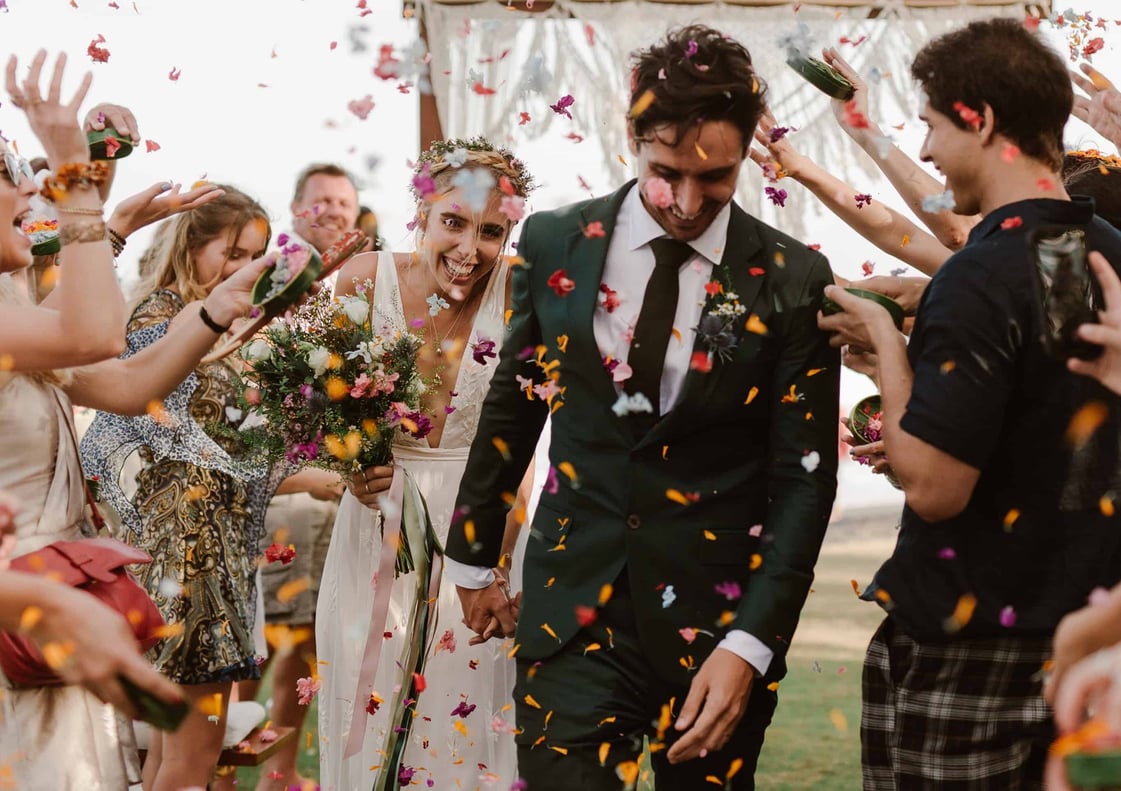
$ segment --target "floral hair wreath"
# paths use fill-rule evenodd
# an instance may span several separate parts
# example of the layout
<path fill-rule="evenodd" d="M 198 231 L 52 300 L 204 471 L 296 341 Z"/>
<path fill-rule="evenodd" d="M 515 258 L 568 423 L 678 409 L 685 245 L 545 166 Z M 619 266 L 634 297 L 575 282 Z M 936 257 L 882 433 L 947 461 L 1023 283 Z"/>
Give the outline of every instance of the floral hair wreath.
<path fill-rule="evenodd" d="M 1094 162 L 1107 167 L 1121 168 L 1121 157 L 1114 155 L 1109 155 L 1095 149 L 1087 149 L 1083 150 L 1073 150 L 1064 152 L 1064 156 L 1080 160 Z"/>
<path fill-rule="evenodd" d="M 508 149 L 495 146 L 482 135 L 466 139 L 458 138 L 434 141 L 420 156 L 414 169 L 411 190 L 416 200 L 422 200 L 425 192 L 423 185 L 432 177 L 434 168 L 437 173 L 448 167 L 458 168 L 467 164 L 466 158 L 457 158 L 457 151 L 490 153 L 504 160 L 507 172 L 502 174 L 508 179 L 516 194 L 525 198 L 536 187 L 536 183 L 523 162 Z"/>

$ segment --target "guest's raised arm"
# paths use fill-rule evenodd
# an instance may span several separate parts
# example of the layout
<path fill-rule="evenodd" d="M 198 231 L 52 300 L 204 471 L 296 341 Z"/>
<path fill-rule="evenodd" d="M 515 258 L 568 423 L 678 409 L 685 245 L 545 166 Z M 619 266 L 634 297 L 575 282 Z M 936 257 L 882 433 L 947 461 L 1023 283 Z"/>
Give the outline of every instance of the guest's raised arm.
<path fill-rule="evenodd" d="M 980 218 L 955 214 L 945 209 L 933 213 L 923 210 L 923 199 L 942 194 L 946 186 L 932 176 L 895 145 L 869 114 L 867 85 L 857 72 L 831 47 L 823 50 L 823 59 L 853 84 L 856 93 L 849 101 L 832 100 L 833 112 L 841 127 L 874 161 L 913 212 L 934 234 L 941 243 L 950 250 L 956 250 L 965 244 L 969 231 Z"/>
<path fill-rule="evenodd" d="M 1121 148 L 1121 92 L 1103 75 L 1087 63 L 1083 63 L 1080 67 L 1085 77 L 1075 72 L 1071 71 L 1071 81 L 1088 96 L 1075 94 L 1072 115 L 1084 122 L 1115 145 Z"/>
<path fill-rule="evenodd" d="M 927 274 L 932 274 L 952 252 L 936 238 L 903 215 L 879 201 L 863 202 L 860 192 L 830 173 L 806 155 L 797 151 L 787 135 L 774 134 L 778 127 L 772 115 L 767 111 L 761 120 L 754 139 L 767 150 L 767 154 L 754 147 L 750 152 L 752 160 L 765 169 L 768 163 L 776 163 L 785 174 L 809 189 L 827 208 L 860 234 L 882 250 Z"/>

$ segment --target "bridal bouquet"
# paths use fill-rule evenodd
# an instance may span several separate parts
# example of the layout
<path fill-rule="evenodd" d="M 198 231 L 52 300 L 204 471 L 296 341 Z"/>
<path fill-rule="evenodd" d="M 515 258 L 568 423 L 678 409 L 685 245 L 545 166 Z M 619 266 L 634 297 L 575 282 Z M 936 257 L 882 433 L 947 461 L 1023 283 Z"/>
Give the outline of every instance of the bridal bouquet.
<path fill-rule="evenodd" d="M 275 322 L 240 350 L 247 367 L 243 406 L 261 416 L 265 424 L 243 432 L 249 447 L 262 451 L 272 461 L 306 462 L 347 476 L 366 467 L 389 463 L 394 432 L 402 431 L 422 439 L 431 429 L 431 422 L 419 409 L 424 386 L 417 365 L 417 354 L 423 341 L 418 335 L 373 326 L 367 292 L 335 299 L 325 289 L 301 305 L 289 318 Z"/>
<path fill-rule="evenodd" d="M 424 340 L 410 331 L 399 332 L 372 324 L 369 288 L 355 295 L 334 298 L 324 289 L 301 305 L 287 318 L 274 322 L 241 349 L 240 355 L 247 365 L 241 407 L 259 417 L 255 425 L 239 432 L 249 450 L 262 454 L 271 463 L 282 461 L 326 468 L 347 477 L 363 468 L 390 463 L 394 434 L 400 431 L 422 439 L 433 426 L 419 406 L 424 384 L 417 365 L 417 354 Z M 412 571 L 407 552 L 402 554 L 398 572 Z"/>

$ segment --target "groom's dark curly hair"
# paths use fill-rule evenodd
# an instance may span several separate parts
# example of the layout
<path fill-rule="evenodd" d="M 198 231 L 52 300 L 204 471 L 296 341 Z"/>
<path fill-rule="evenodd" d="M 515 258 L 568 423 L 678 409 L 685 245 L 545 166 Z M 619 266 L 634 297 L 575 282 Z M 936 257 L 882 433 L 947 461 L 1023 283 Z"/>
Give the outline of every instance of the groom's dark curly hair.
<path fill-rule="evenodd" d="M 631 103 L 629 122 L 636 142 L 649 142 L 658 128 L 668 125 L 674 128 L 675 138 L 662 141 L 674 144 L 688 128 L 704 121 L 728 120 L 741 131 L 745 151 L 751 143 L 754 131 L 765 108 L 766 85 L 754 70 L 750 54 L 743 45 L 715 29 L 702 25 L 692 25 L 669 32 L 664 40 L 632 54 Z"/>

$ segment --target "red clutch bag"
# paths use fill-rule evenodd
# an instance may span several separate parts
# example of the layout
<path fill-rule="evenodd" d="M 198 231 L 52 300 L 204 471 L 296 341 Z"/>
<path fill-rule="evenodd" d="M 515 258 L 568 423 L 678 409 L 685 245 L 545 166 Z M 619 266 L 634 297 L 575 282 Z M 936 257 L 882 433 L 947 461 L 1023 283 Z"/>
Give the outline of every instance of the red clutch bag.
<path fill-rule="evenodd" d="M 72 541 L 58 541 L 36 551 L 11 559 L 9 568 L 15 571 L 38 574 L 85 591 L 125 617 L 144 650 L 151 648 L 159 641 L 158 629 L 165 624 L 158 609 L 145 590 L 127 571 L 126 565 L 150 563 L 152 559 L 147 553 L 113 538 L 92 538 Z M 50 686 L 64 683 L 49 665 L 33 641 L 26 635 L 0 632 L 0 669 L 14 686 Z"/>

